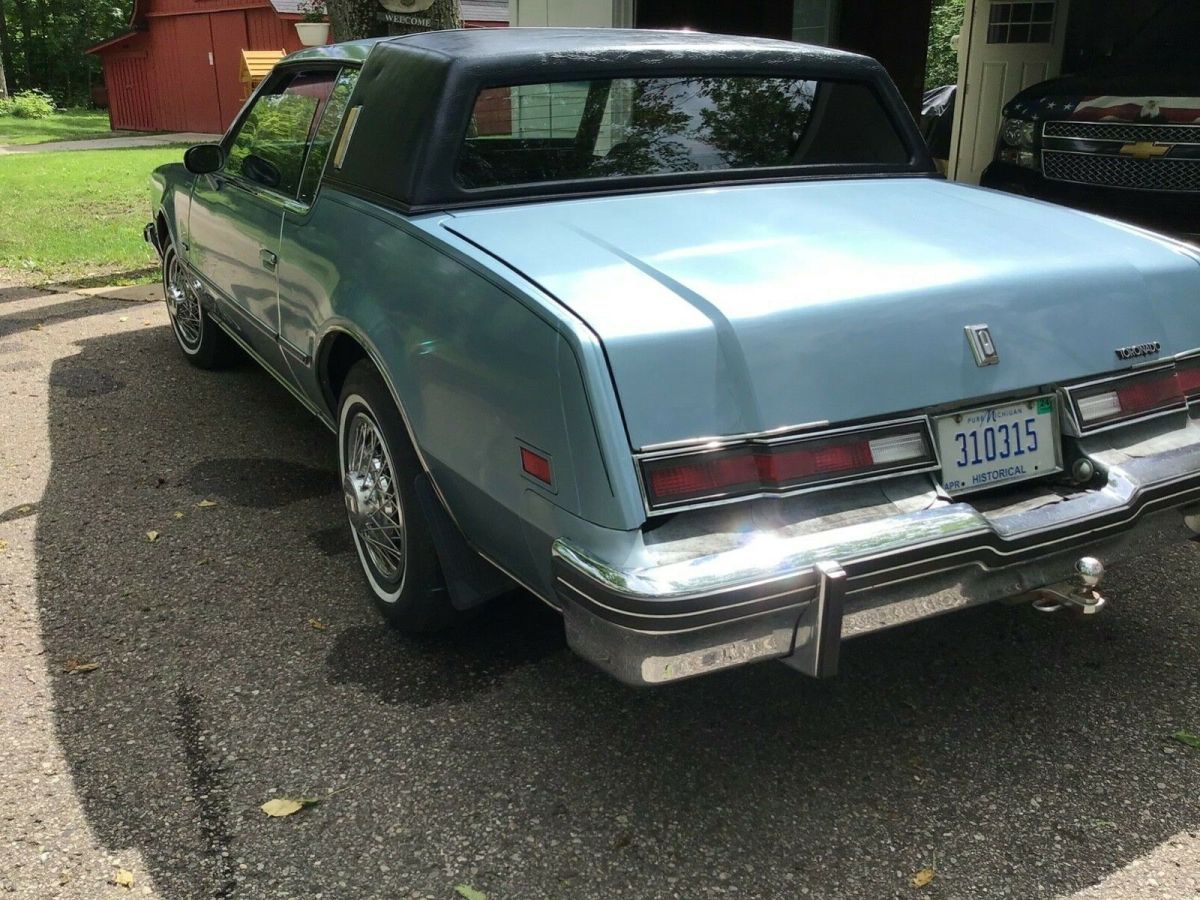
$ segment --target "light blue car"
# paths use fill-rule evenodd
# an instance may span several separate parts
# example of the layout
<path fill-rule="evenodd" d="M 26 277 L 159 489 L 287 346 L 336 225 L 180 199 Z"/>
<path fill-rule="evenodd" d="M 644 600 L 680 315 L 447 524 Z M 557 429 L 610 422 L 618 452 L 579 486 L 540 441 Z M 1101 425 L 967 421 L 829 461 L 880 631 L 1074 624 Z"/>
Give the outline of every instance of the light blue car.
<path fill-rule="evenodd" d="M 1200 531 L 1200 264 L 1198 249 L 1106 219 L 941 180 L 895 87 L 872 59 L 788 43 L 688 33 L 605 30 L 503 29 L 435 33 L 307 50 L 284 59 L 218 145 L 202 145 L 154 174 L 154 219 L 145 232 L 162 254 L 165 295 L 181 352 L 200 367 L 218 366 L 235 347 L 257 359 L 337 435 L 346 510 L 374 603 L 396 627 L 418 631 L 451 625 L 515 582 L 562 613 L 571 647 L 629 684 L 656 684 L 777 658 L 815 677 L 835 673 L 842 640 L 989 601 L 1024 596 L 1042 610 L 1099 611 L 1102 562 L 1144 544 Z"/>

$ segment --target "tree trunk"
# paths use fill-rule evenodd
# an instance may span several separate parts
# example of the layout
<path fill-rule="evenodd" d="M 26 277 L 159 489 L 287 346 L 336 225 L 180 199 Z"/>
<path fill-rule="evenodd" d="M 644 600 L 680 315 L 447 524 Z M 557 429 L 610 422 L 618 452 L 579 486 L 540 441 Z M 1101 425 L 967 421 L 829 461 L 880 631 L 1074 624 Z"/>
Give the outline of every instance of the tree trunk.
<path fill-rule="evenodd" d="M 410 13 L 387 13 L 378 0 L 327 0 L 334 39 L 339 41 L 386 35 L 401 35 L 434 30 L 461 28 L 462 24 L 460 0 L 435 0 L 428 10 Z"/>
<path fill-rule="evenodd" d="M 0 99 L 8 98 L 9 92 L 6 77 L 6 72 L 12 69 L 12 62 L 4 5 L 4 0 L 0 0 Z"/>
<path fill-rule="evenodd" d="M 383 11 L 377 0 L 328 0 L 328 11 L 334 40 L 338 42 L 387 35 L 385 23 L 376 14 Z"/>

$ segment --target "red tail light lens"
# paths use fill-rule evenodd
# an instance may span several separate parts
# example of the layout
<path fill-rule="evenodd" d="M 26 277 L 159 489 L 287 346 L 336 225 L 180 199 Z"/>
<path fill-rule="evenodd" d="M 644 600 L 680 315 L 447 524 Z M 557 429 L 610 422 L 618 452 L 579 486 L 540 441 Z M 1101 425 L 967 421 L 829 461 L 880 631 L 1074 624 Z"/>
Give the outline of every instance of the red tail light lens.
<path fill-rule="evenodd" d="M 753 448 L 747 447 L 731 451 L 720 451 L 684 459 L 669 459 L 645 464 L 644 471 L 646 486 L 652 500 L 677 501 L 743 491 L 754 488 L 758 483 L 758 468 Z"/>
<path fill-rule="evenodd" d="M 1200 389 L 1200 372 L 1189 369 L 1182 371 L 1171 366 L 1070 390 L 1071 396 L 1075 404 L 1081 426 L 1086 430 L 1144 416 L 1152 413 L 1184 408 L 1186 404 L 1187 383 L 1196 382 L 1192 390 Z"/>
<path fill-rule="evenodd" d="M 1191 400 L 1200 396 L 1200 358 L 1194 358 L 1177 364 L 1177 381 L 1182 392 Z"/>
<path fill-rule="evenodd" d="M 931 468 L 937 464 L 924 419 L 898 425 L 815 436 L 801 440 L 776 443 L 754 442 L 734 447 L 647 459 L 642 462 L 643 481 L 651 508 L 666 508 L 703 499 L 717 499 L 754 493 L 785 492 L 812 484 L 848 480 L 871 475 Z"/>

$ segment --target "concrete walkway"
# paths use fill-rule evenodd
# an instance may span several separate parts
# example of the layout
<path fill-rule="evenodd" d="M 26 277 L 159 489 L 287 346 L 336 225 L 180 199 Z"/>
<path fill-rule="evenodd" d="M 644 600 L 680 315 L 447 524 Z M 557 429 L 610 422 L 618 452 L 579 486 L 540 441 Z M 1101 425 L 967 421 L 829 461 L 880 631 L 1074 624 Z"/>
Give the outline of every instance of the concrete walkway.
<path fill-rule="evenodd" d="M 169 133 L 53 142 L 19 145 L 0 145 L 0 155 L 43 152 L 74 151 L 150 147 L 179 144 L 194 144 L 220 140 L 221 135 L 213 134 L 184 132 L 186 133 Z"/>

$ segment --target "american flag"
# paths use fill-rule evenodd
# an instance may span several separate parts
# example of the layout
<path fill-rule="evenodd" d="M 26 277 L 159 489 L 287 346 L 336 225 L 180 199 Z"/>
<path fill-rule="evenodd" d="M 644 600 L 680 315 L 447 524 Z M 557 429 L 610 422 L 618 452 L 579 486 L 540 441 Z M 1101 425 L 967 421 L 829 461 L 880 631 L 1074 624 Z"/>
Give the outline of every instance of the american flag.
<path fill-rule="evenodd" d="M 1200 97 L 1133 97 L 1102 96 L 1085 98 L 1076 107 L 1070 118 L 1075 120 L 1098 121 L 1113 120 L 1181 124 L 1200 124 Z"/>

